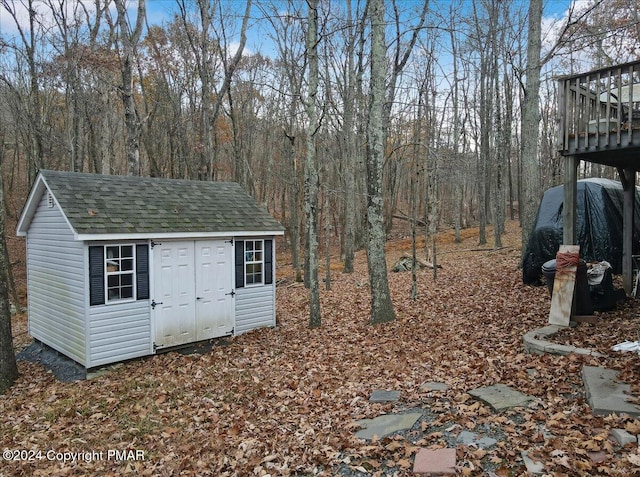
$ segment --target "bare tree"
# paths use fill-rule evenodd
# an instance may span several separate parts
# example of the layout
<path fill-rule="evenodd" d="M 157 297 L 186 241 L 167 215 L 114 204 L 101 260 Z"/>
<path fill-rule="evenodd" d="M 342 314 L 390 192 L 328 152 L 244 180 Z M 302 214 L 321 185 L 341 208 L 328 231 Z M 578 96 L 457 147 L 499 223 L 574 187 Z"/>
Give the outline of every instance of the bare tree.
<path fill-rule="evenodd" d="M 454 184 L 453 188 L 454 212 L 454 239 L 456 243 L 461 243 L 461 227 L 463 186 L 461 177 L 463 173 L 463 169 L 460 165 L 461 130 L 462 128 L 460 118 L 460 92 L 458 63 L 460 62 L 458 54 L 458 44 L 459 40 L 456 34 L 456 17 L 453 1 L 450 6 L 449 15 L 450 24 L 448 30 L 451 45 L 452 61 L 452 106 L 453 110 L 452 125 L 453 132 L 452 136 L 452 148 L 454 156 Z"/>
<path fill-rule="evenodd" d="M 134 94 L 134 79 L 135 55 L 145 21 L 146 11 L 146 0 L 138 0 L 137 18 L 135 26 L 132 30 L 129 24 L 125 0 L 114 0 L 117 11 L 117 23 L 120 33 L 120 41 L 121 49 L 120 53 L 121 65 L 121 95 L 123 104 L 126 129 L 126 139 L 127 175 L 140 175 L 140 140 L 141 122 L 136 109 Z"/>
<path fill-rule="evenodd" d="M 21 2 L 13 2 L 6 0 L 0 0 L 0 5 L 12 18 L 18 33 L 17 37 L 21 42 L 22 50 L 18 44 L 14 45 L 16 56 L 27 62 L 28 76 L 28 92 L 25 97 L 20 98 L 23 103 L 24 117 L 20 118 L 24 123 L 24 127 L 28 136 L 26 142 L 26 150 L 29 162 L 29 178 L 30 182 L 34 181 L 37 170 L 42 167 L 44 156 L 43 109 L 40 85 L 40 74 L 37 56 L 37 52 L 39 28 L 35 0 L 27 0 L 25 5 Z M 26 7 L 28 15 L 28 26 L 22 24 L 20 7 Z M 13 84 L 15 93 L 22 95 Z"/>
<path fill-rule="evenodd" d="M 355 58 L 357 41 L 363 34 L 364 21 L 354 21 L 353 17 L 351 0 L 346 0 L 347 9 L 345 66 L 344 71 L 344 100 L 342 136 L 343 145 L 342 149 L 344 168 L 345 202 L 344 213 L 345 217 L 344 236 L 344 273 L 352 273 L 354 269 L 354 256 L 356 237 L 356 231 L 359 207 L 356 198 L 356 171 L 357 157 L 359 153 L 355 129 L 356 111 L 356 98 L 358 94 L 357 85 L 361 85 L 362 67 L 356 68 Z M 358 44 L 363 46 L 363 41 Z"/>
<path fill-rule="evenodd" d="M 88 10 L 86 14 L 87 22 L 90 26 L 90 30 L 88 46 L 90 59 L 85 57 L 83 68 L 87 71 L 82 81 L 87 84 L 89 96 L 94 99 L 90 104 L 84 103 L 86 120 L 93 138 L 93 146 L 90 152 L 94 162 L 94 170 L 103 174 L 111 174 L 114 154 L 111 147 L 112 139 L 118 132 L 116 125 L 118 123 L 113 105 L 117 100 L 112 85 L 116 83 L 118 68 L 111 48 L 115 40 L 115 31 L 111 27 L 102 43 L 97 40 L 100 32 L 103 18 L 109 19 L 106 13 L 109 7 L 109 1 L 94 0 L 95 20 L 91 26 Z"/>
<path fill-rule="evenodd" d="M 522 250 L 525 251 L 529 236 L 534 224 L 540 195 L 540 179 L 538 157 L 539 122 L 540 118 L 539 105 L 540 76 L 541 64 L 541 34 L 542 0 L 529 0 L 529 18 L 527 52 L 526 81 L 525 95 L 522 114 L 522 197 L 521 212 L 522 234 Z"/>
<path fill-rule="evenodd" d="M 8 261 L 8 256 L 5 236 L 5 219 L 4 182 L 2 172 L 2 152 L 0 152 L 0 393 L 4 393 L 13 383 L 18 375 L 18 371 L 15 358 L 11 325 L 11 313 L 9 299 L 9 289 L 10 264 Z M 2 143 L 0 143 L 0 148 L 4 149 L 4 137 L 2 137 Z M 20 305 L 16 303 L 16 307 Z"/>
<path fill-rule="evenodd" d="M 273 86 L 277 89 L 277 99 L 284 109 L 279 126 L 283 132 L 283 146 L 287 172 L 285 176 L 284 189 L 288 199 L 286 203 L 289 215 L 287 226 L 290 239 L 292 264 L 297 282 L 303 282 L 301 263 L 300 245 L 301 237 L 301 220 L 300 213 L 302 193 L 299 178 L 301 169 L 298 158 L 300 102 L 302 95 L 302 81 L 307 59 L 303 49 L 305 45 L 304 37 L 297 20 L 303 16 L 296 8 L 295 3 L 289 3 L 287 12 L 283 15 L 278 4 L 261 4 L 266 18 L 271 23 L 273 34 L 272 39 L 276 45 L 278 56 L 276 63 L 278 70 L 278 77 L 280 81 Z"/>
<path fill-rule="evenodd" d="M 384 0 L 371 0 L 369 7 L 369 16 L 371 23 L 371 57 L 370 102 L 367 130 L 367 226 L 368 230 L 367 257 L 371 294 L 371 323 L 375 324 L 396 320 L 388 283 L 385 245 L 384 208 L 382 190 L 382 169 L 384 158 L 384 128 L 383 121 L 385 94 L 385 83 L 386 69 Z"/>
<path fill-rule="evenodd" d="M 308 92 L 305 104 L 308 121 L 306 136 L 305 185 L 304 191 L 305 201 L 305 210 L 307 229 L 307 239 L 308 247 L 306 251 L 308 259 L 309 285 L 310 295 L 310 314 L 309 325 L 313 328 L 321 325 L 321 315 L 318 276 L 318 233 L 317 229 L 318 201 L 318 178 L 315 137 L 318 129 L 318 118 L 316 108 L 316 98 L 318 90 L 319 75 L 318 58 L 318 0 L 308 0 L 307 48 L 308 68 Z"/>
<path fill-rule="evenodd" d="M 398 83 L 405 68 L 410 59 L 414 47 L 423 29 L 429 9 L 429 0 L 423 1 L 418 19 L 409 31 L 409 39 L 405 44 L 402 40 L 406 33 L 401 30 L 402 19 L 408 14 L 401 11 L 399 7 L 400 2 L 393 0 L 391 4 L 393 8 L 395 35 L 393 41 L 391 69 L 386 87 L 386 100 L 383 107 L 382 125 L 383 129 L 383 144 L 387 144 L 388 130 L 391 120 L 391 115 L 398 87 Z M 397 190 L 397 162 L 388 160 L 386 174 L 386 199 L 387 210 L 385 214 L 385 230 L 389 231 L 391 228 Z"/>
<path fill-rule="evenodd" d="M 232 56 L 230 50 L 230 41 L 228 37 L 229 17 L 223 13 L 221 1 L 197 0 L 196 4 L 200 25 L 195 29 L 188 18 L 188 12 L 193 3 L 185 0 L 179 0 L 178 4 L 183 27 L 191 49 L 196 65 L 200 87 L 200 127 L 201 133 L 200 163 L 198 167 L 199 178 L 215 179 L 217 165 L 216 160 L 218 152 L 214 146 L 217 122 L 226 98 L 231 98 L 231 84 L 243 54 L 247 38 L 246 32 L 248 27 L 252 4 L 252 0 L 246 1 L 238 45 Z M 236 167 L 240 169 L 244 166 L 242 158 L 235 157 Z M 222 70 L 220 77 L 215 77 L 219 66 Z M 243 176 L 241 171 L 236 175 Z M 216 83 L 221 84 L 217 89 Z"/>

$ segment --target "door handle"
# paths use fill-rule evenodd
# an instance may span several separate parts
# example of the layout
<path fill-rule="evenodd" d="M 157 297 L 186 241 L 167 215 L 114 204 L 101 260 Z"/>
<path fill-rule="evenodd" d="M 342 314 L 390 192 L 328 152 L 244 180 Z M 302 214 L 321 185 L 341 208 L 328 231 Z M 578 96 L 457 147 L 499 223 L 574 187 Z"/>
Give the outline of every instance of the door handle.
<path fill-rule="evenodd" d="M 233 290 L 229 293 L 224 294 L 227 295 L 231 295 L 232 297 L 236 295 L 234 294 L 236 294 L 234 290 Z"/>
<path fill-rule="evenodd" d="M 202 297 L 196 297 L 196 300 L 202 300 Z"/>
<path fill-rule="evenodd" d="M 152 309 L 154 310 L 157 305 L 160 305 L 164 303 L 162 302 L 155 302 L 155 300 L 152 300 L 151 305 Z"/>

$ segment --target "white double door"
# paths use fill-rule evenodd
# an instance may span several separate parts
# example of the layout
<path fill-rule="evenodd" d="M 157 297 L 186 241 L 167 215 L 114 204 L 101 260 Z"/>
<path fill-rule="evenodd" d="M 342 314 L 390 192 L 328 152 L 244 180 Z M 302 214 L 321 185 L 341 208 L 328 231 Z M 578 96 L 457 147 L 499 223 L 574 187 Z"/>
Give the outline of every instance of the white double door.
<path fill-rule="evenodd" d="M 155 328 L 155 347 L 169 347 L 231 334 L 233 330 L 234 310 L 232 280 L 232 246 L 230 242 L 222 240 L 207 240 L 203 241 L 164 241 L 153 246 L 153 274 L 152 312 Z"/>

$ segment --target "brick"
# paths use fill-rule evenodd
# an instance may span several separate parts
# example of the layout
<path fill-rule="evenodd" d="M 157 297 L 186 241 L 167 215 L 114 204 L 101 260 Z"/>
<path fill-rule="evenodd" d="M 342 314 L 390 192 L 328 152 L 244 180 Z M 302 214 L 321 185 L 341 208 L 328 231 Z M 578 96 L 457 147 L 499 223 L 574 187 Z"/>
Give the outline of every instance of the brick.
<path fill-rule="evenodd" d="M 419 450 L 415 457 L 414 468 L 414 473 L 424 475 L 437 474 L 449 474 L 453 475 L 457 472 L 455 471 L 456 457 L 456 448 L 428 449 L 424 448 Z"/>

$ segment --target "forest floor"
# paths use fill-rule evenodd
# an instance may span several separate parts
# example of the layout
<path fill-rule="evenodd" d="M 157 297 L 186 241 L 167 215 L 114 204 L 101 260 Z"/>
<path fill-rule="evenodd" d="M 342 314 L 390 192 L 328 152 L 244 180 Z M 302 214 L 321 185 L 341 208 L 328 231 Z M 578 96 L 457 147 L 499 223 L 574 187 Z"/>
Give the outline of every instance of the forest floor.
<path fill-rule="evenodd" d="M 621 379 L 632 385 L 632 398 L 640 395 L 640 371 L 638 354 L 613 352 L 610 347 L 623 341 L 639 339 L 640 317 L 637 300 L 621 301 L 615 311 L 601 314 L 597 325 L 581 324 L 556 336 L 559 341 L 597 350 L 603 357 L 582 356 L 530 355 L 523 351 L 523 334 L 547 324 L 550 301 L 546 288 L 522 285 L 520 265 L 520 228 L 510 221 L 500 250 L 478 246 L 477 229 L 465 230 L 463 243 L 454 245 L 450 231 L 439 235 L 437 280 L 429 268 L 418 271 L 417 299 L 411 300 L 411 272 L 388 273 L 397 318 L 392 324 L 369 325 L 369 300 L 365 253 L 358 252 L 355 274 L 341 274 L 336 257 L 330 291 L 321 291 L 322 327 L 308 328 L 308 291 L 292 280 L 293 275 L 282 259 L 278 271 L 277 326 L 226 339 L 226 346 L 214 346 L 209 353 L 186 355 L 174 352 L 126 362 L 90 380 L 61 382 L 40 365 L 20 360 L 20 377 L 8 393 L 0 397 L 0 449 L 26 451 L 0 463 L 0 476 L 115 475 L 210 475 L 214 476 L 285 475 L 413 475 L 413 463 L 418 448 L 456 447 L 456 474 L 461 475 L 495 476 L 526 475 L 521 451 L 543 463 L 546 475 L 640 475 L 640 456 L 637 443 L 622 447 L 611 438 L 611 429 L 625 429 L 631 434 L 640 435 L 640 420 L 624 415 L 594 416 L 585 400 L 581 371 L 583 366 L 602 366 L 619 371 Z M 357 420 L 418 409 L 424 416 L 411 430 L 368 442 L 356 438 Z M 501 383 L 534 397 L 529 407 L 497 412 L 469 395 L 470 389 Z M 456 443 L 455 435 L 464 430 L 495 437 L 498 443 L 485 449 Z M 13 325 L 17 350 L 31 344 L 24 315 L 16 316 Z M 388 243 L 388 260 L 391 267 L 403 252 L 410 252 L 410 240 L 399 238 Z M 399 402 L 377 403 L 368 401 L 373 390 L 400 390 Z M 439 392 L 424 391 L 421 384 L 432 381 L 445 383 L 449 389 Z M 114 453 L 130 449 L 128 456 Z"/>

